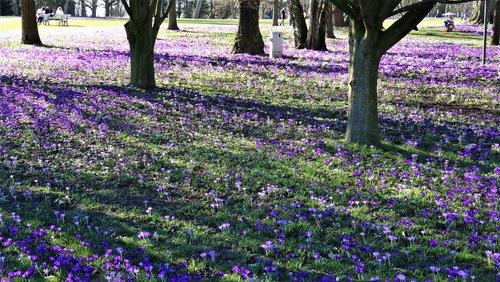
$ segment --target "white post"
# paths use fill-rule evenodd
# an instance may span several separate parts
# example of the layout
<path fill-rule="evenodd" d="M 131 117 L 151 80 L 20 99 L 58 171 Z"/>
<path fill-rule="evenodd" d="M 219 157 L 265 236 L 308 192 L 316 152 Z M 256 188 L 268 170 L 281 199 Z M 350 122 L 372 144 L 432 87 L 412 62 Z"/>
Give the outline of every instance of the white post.
<path fill-rule="evenodd" d="M 275 58 L 282 57 L 283 53 L 282 52 L 283 46 L 283 42 L 282 33 L 280 32 L 271 32 L 269 42 L 270 40 L 270 49 L 269 54 L 270 58 Z"/>

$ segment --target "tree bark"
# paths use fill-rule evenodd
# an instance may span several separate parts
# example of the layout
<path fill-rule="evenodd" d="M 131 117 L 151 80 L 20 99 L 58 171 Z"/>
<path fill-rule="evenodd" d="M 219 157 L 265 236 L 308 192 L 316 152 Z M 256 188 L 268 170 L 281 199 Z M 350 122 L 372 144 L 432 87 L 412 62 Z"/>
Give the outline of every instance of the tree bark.
<path fill-rule="evenodd" d="M 99 0 L 91 0 L 90 6 L 91 12 L 91 16 L 92 18 L 96 18 L 97 17 L 98 1 Z"/>
<path fill-rule="evenodd" d="M 105 3 L 105 17 L 110 17 L 110 12 L 112 3 L 110 3 L 112 2 L 108 0 L 108 1 L 103 2 Z"/>
<path fill-rule="evenodd" d="M 346 134 L 346 142 L 363 144 L 378 145 L 380 141 L 379 136 L 377 100 L 377 84 L 379 64 L 381 55 L 372 48 L 372 44 L 365 36 L 364 28 L 358 26 L 361 23 L 355 23 L 351 20 L 351 28 L 349 34 L 349 47 L 350 51 L 349 64 L 348 109 L 348 118 Z"/>
<path fill-rule="evenodd" d="M 273 5 L 272 22 L 272 26 L 278 26 L 279 24 L 279 19 L 280 5 L 279 0 L 273 0 Z"/>
<path fill-rule="evenodd" d="M 330 0 L 337 6 L 349 15 L 349 74 L 348 97 L 348 118 L 345 139 L 347 143 L 353 143 L 369 145 L 380 145 L 378 118 L 377 99 L 377 82 L 380 60 L 383 54 L 403 38 L 421 22 L 437 2 L 437 0 L 421 1 L 402 8 L 397 8 L 402 1 L 352 1 L 334 0 Z M 404 13 L 389 28 L 384 29 L 383 24 L 385 20 L 398 10 Z"/>
<path fill-rule="evenodd" d="M 171 0 L 169 1 L 173 2 L 171 9 L 168 12 L 168 30 L 180 30 L 177 24 L 177 19 L 176 4 L 176 0 Z"/>
<path fill-rule="evenodd" d="M 69 11 L 69 7 L 70 1 L 68 0 L 66 0 L 64 4 L 63 10 L 65 14 L 69 14 L 70 13 Z"/>
<path fill-rule="evenodd" d="M 18 16 L 20 15 L 19 10 L 19 5 L 17 1 L 18 0 L 12 0 L 11 3 L 12 11 L 14 16 Z"/>
<path fill-rule="evenodd" d="M 236 18 L 236 11 L 237 13 L 236 9 L 235 0 L 229 0 L 230 8 L 230 16 L 233 20 L 234 19 Z"/>
<path fill-rule="evenodd" d="M 345 20 L 344 15 L 342 11 L 336 7 L 334 7 L 333 10 L 333 16 L 334 26 L 337 27 L 347 27 L 347 23 Z"/>
<path fill-rule="evenodd" d="M 85 17 L 87 16 L 86 9 L 86 5 L 85 0 L 80 0 L 80 8 L 81 10 L 80 15 L 81 17 Z"/>
<path fill-rule="evenodd" d="M 199 19 L 201 14 L 201 10 L 203 5 L 203 0 L 197 0 L 194 13 L 193 16 L 194 19 Z"/>
<path fill-rule="evenodd" d="M 39 35 L 35 9 L 35 4 L 34 0 L 22 0 L 21 4 L 22 20 L 22 37 L 21 42 L 22 44 L 37 45 L 41 45 L 42 43 Z"/>
<path fill-rule="evenodd" d="M 130 17 L 129 21 L 125 24 L 125 28 L 130 49 L 131 69 L 131 73 L 130 84 L 138 87 L 142 89 L 156 88 L 154 68 L 154 48 L 159 29 L 166 18 L 170 9 L 175 9 L 172 2 L 165 6 L 165 0 L 139 0 L 133 1 L 121 0 L 122 5 Z"/>
<path fill-rule="evenodd" d="M 150 28 L 142 28 L 139 26 L 135 26 L 133 22 L 130 21 L 125 24 L 126 33 L 130 48 L 131 66 L 131 73 L 130 84 L 138 87 L 142 89 L 151 89 L 156 87 L 154 73 L 154 47 L 156 39 L 156 33 Z"/>
<path fill-rule="evenodd" d="M 302 49 L 306 47 L 307 37 L 308 31 L 306 22 L 304 16 L 304 12 L 300 0 L 290 0 L 290 19 L 293 24 L 295 49 Z"/>
<path fill-rule="evenodd" d="M 491 40 L 491 45 L 500 45 L 500 0 L 496 0 L 494 6 L 494 13 L 493 28 L 493 32 Z"/>
<path fill-rule="evenodd" d="M 259 27 L 259 10 L 260 0 L 240 0 L 240 16 L 238 30 L 236 37 L 235 42 L 233 49 L 233 53 L 245 53 L 253 55 L 260 54 L 264 54 L 264 43 Z"/>
<path fill-rule="evenodd" d="M 474 7 L 474 11 L 472 15 L 468 20 L 468 21 L 473 23 L 476 24 L 483 24 L 484 22 L 484 1 L 477 1 Z M 492 0 L 490 0 L 489 3 L 489 13 L 488 18 L 489 23 L 493 23 L 494 6 L 496 1 Z"/>
<path fill-rule="evenodd" d="M 331 3 L 327 1 L 326 6 L 326 37 L 329 38 L 336 38 L 334 34 L 333 14 L 333 7 Z"/>
<path fill-rule="evenodd" d="M 326 43 L 325 31 L 326 23 L 326 0 L 310 0 L 310 8 L 309 29 L 307 37 L 306 48 L 308 49 L 324 51 L 327 50 Z"/>

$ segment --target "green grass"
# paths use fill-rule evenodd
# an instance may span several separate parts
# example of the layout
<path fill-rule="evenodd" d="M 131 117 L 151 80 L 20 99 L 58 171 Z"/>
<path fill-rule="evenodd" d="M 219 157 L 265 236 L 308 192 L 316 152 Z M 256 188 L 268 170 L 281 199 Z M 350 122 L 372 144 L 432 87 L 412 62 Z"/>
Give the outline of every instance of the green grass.
<path fill-rule="evenodd" d="M 337 273 L 342 280 L 367 281 L 372 275 L 391 279 L 399 272 L 416 279 L 432 278 L 428 265 L 442 266 L 437 281 L 446 281 L 445 266 L 470 267 L 478 281 L 493 281 L 496 268 L 485 259 L 484 250 L 500 250 L 484 238 L 470 250 L 467 246 L 470 234 L 496 235 L 495 222 L 465 224 L 461 221 L 448 223 L 442 214 L 446 210 L 463 214 L 479 209 L 478 219 L 486 218 L 485 191 L 492 188 L 485 178 L 494 176 L 492 168 L 499 165 L 498 145 L 491 144 L 487 160 L 475 160 L 484 153 L 463 157 L 458 153 L 468 144 L 476 143 L 488 149 L 488 113 L 496 114 L 489 103 L 496 81 L 482 82 L 480 87 L 461 89 L 415 83 L 426 71 L 403 68 L 397 77 L 381 76 L 380 88 L 384 90 L 379 110 L 394 123 L 384 123 L 385 135 L 391 139 L 378 148 L 342 144 L 347 87 L 342 77 L 346 70 L 328 71 L 328 65 L 346 66 L 345 44 L 332 46 L 331 52 L 296 52 L 288 58 L 272 61 L 265 58 L 216 55 L 179 55 L 174 46 L 228 47 L 235 35 L 215 29 L 210 31 L 191 29 L 187 32 L 160 31 L 157 74 L 160 90 L 145 92 L 123 86 L 123 68 L 98 67 L 101 61 L 126 60 L 119 46 L 91 45 L 107 36 L 81 38 L 88 50 L 63 41 L 52 48 L 11 45 L 2 55 L 18 52 L 47 52 L 51 57 L 43 73 L 29 73 L 15 81 L 5 80 L 5 90 L 22 91 L 5 102 L 8 107 L 22 106 L 21 126 L 0 126 L 0 153 L 0 212 L 4 217 L 2 237 L 9 236 L 8 227 L 17 226 L 22 230 L 12 237 L 20 240 L 37 228 L 47 228 L 52 224 L 63 227 L 63 231 L 50 231 L 46 245 L 73 248 L 78 256 L 100 255 L 92 264 L 101 265 L 108 260 L 103 255 L 107 248 L 125 247 L 125 257 L 137 255 L 139 247 L 147 247 L 144 255 L 156 262 L 187 263 L 187 272 L 203 274 L 218 271 L 227 272 L 222 281 L 239 281 L 238 275 L 230 273 L 233 265 L 244 265 L 265 281 L 285 281 L 265 273 L 263 264 L 258 258 L 270 259 L 284 273 L 305 270 L 314 278 L 326 273 Z M 17 246 L 1 249 L 8 270 L 29 267 L 30 261 Z M 123 25 L 123 20 L 76 20 L 72 28 Z M 67 130 L 57 125 L 43 127 L 66 112 L 77 130 Z M 450 36 L 440 30 L 424 28 L 411 34 L 425 39 Z M 464 194 L 450 191 L 474 185 L 471 205 L 463 206 Z M 391 253 L 395 248 L 400 252 L 388 261 L 376 263 L 373 252 Z M 7 61 L 14 73 L 24 65 L 45 57 L 39 55 L 27 61 Z M 353 254 L 365 262 L 366 273 L 356 276 Z M 93 70 L 76 70 L 73 61 L 83 62 L 94 58 Z M 351 235 L 358 247 L 341 246 L 343 235 Z M 74 79 L 81 76 L 93 81 L 75 85 L 57 78 Z M 260 245 L 271 240 L 280 248 L 278 252 L 264 250 Z M 382 226 L 392 226 L 391 233 L 399 238 L 396 242 L 389 242 Z M 63 281 L 66 273 L 52 271 L 47 280 Z M 140 231 L 158 232 L 159 238 L 137 238 Z M 214 24 L 211 20 L 181 20 L 181 24 Z M 435 115 L 428 114 L 424 107 L 435 98 Z M 199 255 L 210 249 L 218 254 L 213 261 Z M 410 137 L 426 143 L 417 147 L 403 143 Z M 323 218 L 314 217 L 316 210 L 327 211 L 337 211 Z M 22 224 L 17 224 L 8 217 L 14 212 L 22 216 Z M 55 33 L 69 27 L 51 26 L 41 28 Z M 65 212 L 65 220 L 55 217 L 54 210 Z M 428 247 L 431 239 L 439 239 L 439 247 Z M 14 28 L 18 18 L 3 19 Z M 168 195 L 157 192 L 159 185 L 167 187 Z M 409 227 L 401 225 L 403 219 L 414 220 Z M 449 111 L 445 108 L 463 107 L 464 112 Z M 259 195 L 270 184 L 279 187 Z M 94 273 L 95 280 L 105 280 L 104 274 Z M 216 198 L 222 199 L 221 207 L 213 207 Z M 230 222 L 229 229 L 220 230 L 219 225 Z M 102 134 L 96 123 L 110 130 Z M 312 258 L 315 251 L 321 252 L 321 259 Z M 471 116 L 466 110 L 477 103 L 484 104 L 471 109 Z M 131 262 L 137 265 L 142 257 L 134 257 Z M 372 246 L 370 251 L 362 251 L 362 245 Z M 23 196 L 23 191 L 33 191 L 32 196 Z M 146 281 L 142 273 L 135 281 Z M 73 222 L 74 215 L 80 218 L 78 225 Z M 308 241 L 307 231 L 311 231 L 311 245 Z M 412 62 L 411 68 L 423 67 Z M 477 176 L 485 177 L 479 181 L 472 180 Z M 454 136 L 451 143 L 444 138 Z M 47 106 L 36 111 L 30 108 Z M 442 172 L 449 167 L 456 171 Z M 276 243 L 284 237 L 285 244 Z M 30 127 L 36 122 L 41 128 Z M 454 94 L 458 101 L 449 99 Z"/>
<path fill-rule="evenodd" d="M 474 34 L 463 32 L 456 31 L 450 32 L 446 32 L 444 25 L 443 28 L 422 28 L 417 31 L 412 31 L 408 36 L 415 38 L 430 39 L 439 40 L 456 41 L 460 41 L 461 43 L 469 46 L 473 46 L 477 47 L 482 46 L 483 42 L 482 37 Z"/>
<path fill-rule="evenodd" d="M 411 31 L 410 36 L 416 37 L 442 39 L 461 41 L 468 45 L 475 46 L 482 44 L 481 38 L 475 35 L 462 32 L 447 32 L 443 29 L 435 28 L 430 29 L 425 27 L 436 26 L 442 26 L 444 18 L 427 18 L 419 24 L 420 31 Z M 97 19 L 87 18 L 83 19 L 75 17 L 69 20 L 69 28 L 101 27 L 107 27 L 122 26 L 126 23 L 126 19 L 113 19 L 95 18 Z M 199 25 L 238 25 L 238 19 L 181 19 L 177 20 L 181 29 L 186 26 Z M 0 17 L 0 31 L 10 31 L 19 30 L 21 27 L 20 17 Z M 51 25 L 39 25 L 40 31 L 64 28 L 68 27 L 59 26 L 56 22 L 52 22 Z M 260 26 L 271 26 L 272 20 L 260 20 Z M 335 32 L 342 34 L 346 33 L 345 28 L 340 28 Z M 395 21 L 393 20 L 387 20 L 385 26 L 388 27 Z M 455 24 L 460 24 L 463 20 L 457 19 Z"/>
<path fill-rule="evenodd" d="M 104 27 L 121 26 L 125 24 L 127 20 L 125 19 L 113 19 L 95 18 L 97 19 L 87 18 L 84 19 L 76 17 L 69 18 L 69 27 Z M 238 25 L 238 19 L 186 19 L 181 18 L 177 20 L 182 29 L 183 25 L 187 26 L 192 25 Z M 0 31 L 20 30 L 21 26 L 21 17 L 0 17 Z M 38 25 L 41 30 L 53 28 L 63 28 L 53 21 L 48 25 Z M 264 26 L 271 25 L 272 21 L 270 20 L 260 20 L 260 25 Z"/>

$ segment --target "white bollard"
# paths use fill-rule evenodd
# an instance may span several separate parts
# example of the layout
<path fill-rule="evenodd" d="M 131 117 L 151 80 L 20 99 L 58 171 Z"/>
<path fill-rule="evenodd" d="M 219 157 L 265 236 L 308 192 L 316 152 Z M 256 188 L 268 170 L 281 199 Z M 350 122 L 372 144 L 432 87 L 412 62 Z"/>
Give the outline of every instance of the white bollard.
<path fill-rule="evenodd" d="M 269 42 L 270 40 L 270 50 L 269 54 L 270 58 L 275 58 L 282 57 L 283 55 L 282 51 L 283 47 L 283 42 L 282 33 L 280 32 L 271 32 Z"/>

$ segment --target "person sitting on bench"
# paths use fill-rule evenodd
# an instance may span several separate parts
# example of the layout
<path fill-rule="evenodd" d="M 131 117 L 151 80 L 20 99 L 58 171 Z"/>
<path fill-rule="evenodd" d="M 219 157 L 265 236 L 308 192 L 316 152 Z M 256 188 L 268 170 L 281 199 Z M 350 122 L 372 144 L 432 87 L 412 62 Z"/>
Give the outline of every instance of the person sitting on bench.
<path fill-rule="evenodd" d="M 64 13 L 61 7 L 58 7 L 55 13 L 56 16 L 64 16 Z"/>
<path fill-rule="evenodd" d="M 38 9 L 36 13 L 37 18 L 37 22 L 40 23 L 42 23 L 44 17 L 45 11 L 45 7 L 42 7 Z"/>
<path fill-rule="evenodd" d="M 46 6 L 45 9 L 45 14 L 49 14 L 49 16 L 53 16 L 54 15 L 51 8 L 48 6 Z"/>

